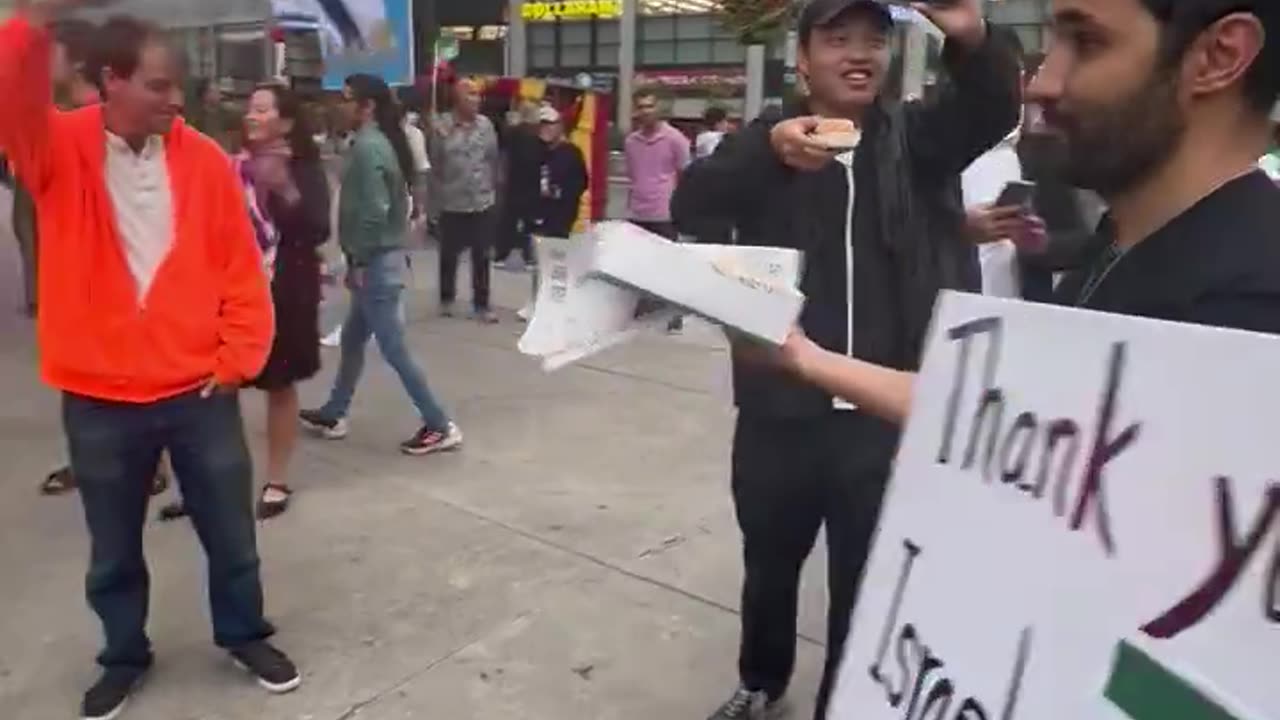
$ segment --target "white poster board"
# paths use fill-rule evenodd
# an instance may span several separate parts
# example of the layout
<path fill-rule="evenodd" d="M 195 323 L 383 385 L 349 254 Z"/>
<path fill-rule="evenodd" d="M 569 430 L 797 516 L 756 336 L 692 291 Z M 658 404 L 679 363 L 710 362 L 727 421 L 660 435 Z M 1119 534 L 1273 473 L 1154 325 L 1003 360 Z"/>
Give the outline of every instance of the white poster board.
<path fill-rule="evenodd" d="M 935 317 L 910 421 L 903 439 L 828 717 L 834 720 L 1275 720 L 1280 711 L 1280 338 L 945 293 Z"/>

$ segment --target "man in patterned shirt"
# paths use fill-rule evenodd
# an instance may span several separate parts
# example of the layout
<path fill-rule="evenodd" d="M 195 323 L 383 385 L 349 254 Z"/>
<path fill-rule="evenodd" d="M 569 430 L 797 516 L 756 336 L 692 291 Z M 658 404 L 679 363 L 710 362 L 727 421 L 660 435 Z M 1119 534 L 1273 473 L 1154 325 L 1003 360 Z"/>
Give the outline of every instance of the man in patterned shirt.
<path fill-rule="evenodd" d="M 494 240 L 497 168 L 499 159 L 497 134 L 492 122 L 480 112 L 480 89 L 473 80 L 460 80 L 455 87 L 453 109 L 439 118 L 433 129 L 430 146 L 431 161 L 441 213 L 440 301 L 442 315 L 452 316 L 455 299 L 458 259 L 464 248 L 470 251 L 474 317 L 484 323 L 497 323 L 497 318 L 490 306 L 490 249 Z"/>

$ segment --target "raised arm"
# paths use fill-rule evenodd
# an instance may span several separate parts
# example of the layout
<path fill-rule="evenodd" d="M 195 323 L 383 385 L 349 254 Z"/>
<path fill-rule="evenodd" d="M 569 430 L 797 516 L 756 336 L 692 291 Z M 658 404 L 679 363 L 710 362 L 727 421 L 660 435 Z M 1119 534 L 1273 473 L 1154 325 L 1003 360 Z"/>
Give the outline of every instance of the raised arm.
<path fill-rule="evenodd" d="M 958 174 L 1015 128 L 1020 115 L 1021 92 L 1019 84 L 1019 70 L 1013 49 L 987 31 L 977 0 L 955 0 L 952 4 L 925 11 L 948 35 L 942 57 L 949 83 L 939 97 L 929 102 L 908 102 L 904 111 L 910 158 L 917 171 L 936 177 Z"/>
<path fill-rule="evenodd" d="M 8 156 L 14 173 L 30 191 L 38 193 L 47 182 L 51 166 L 52 137 L 56 113 L 52 100 L 51 77 L 51 39 L 42 24 L 41 15 L 33 10 L 23 10 L 25 3 L 19 3 L 19 12 L 10 20 L 0 25 L 0 97 L 4 98 L 5 106 L 0 115 L 0 153 Z"/>

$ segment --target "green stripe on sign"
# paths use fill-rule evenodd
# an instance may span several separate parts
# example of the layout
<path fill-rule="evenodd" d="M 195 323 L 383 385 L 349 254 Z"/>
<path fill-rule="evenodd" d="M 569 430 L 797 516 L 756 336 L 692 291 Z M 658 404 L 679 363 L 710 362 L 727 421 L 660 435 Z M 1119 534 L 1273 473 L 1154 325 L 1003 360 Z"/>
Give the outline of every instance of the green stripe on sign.
<path fill-rule="evenodd" d="M 1177 675 L 1128 642 L 1121 642 L 1117 649 L 1104 696 L 1133 720 L 1246 720 L 1236 716 L 1209 698 L 1183 678 Z"/>

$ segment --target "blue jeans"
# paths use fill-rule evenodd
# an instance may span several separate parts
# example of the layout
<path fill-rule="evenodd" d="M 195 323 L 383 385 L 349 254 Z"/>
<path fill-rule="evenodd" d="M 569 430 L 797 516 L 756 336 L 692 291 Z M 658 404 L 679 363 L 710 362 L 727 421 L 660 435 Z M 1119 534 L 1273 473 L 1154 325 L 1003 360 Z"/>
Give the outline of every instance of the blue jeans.
<path fill-rule="evenodd" d="M 394 369 L 415 406 L 425 426 L 433 430 L 447 431 L 450 421 L 430 391 L 424 373 L 410 355 L 404 336 L 405 329 L 401 312 L 402 297 L 405 288 L 406 254 L 402 251 L 388 251 L 376 255 L 364 268 L 362 285 L 351 292 L 350 308 L 342 329 L 340 366 L 328 401 L 318 412 L 327 418 L 339 419 L 347 416 L 364 367 L 366 345 L 371 337 L 375 338 L 383 357 Z"/>
<path fill-rule="evenodd" d="M 143 553 L 143 531 L 152 480 L 162 453 L 167 448 L 186 508 L 208 557 L 207 581 L 215 644 L 226 649 L 268 637 L 275 631 L 264 618 L 252 503 L 253 483 L 251 458 L 245 441 L 238 395 L 221 393 L 205 399 L 195 392 L 147 404 L 116 403 L 67 394 L 63 397 L 63 421 L 91 541 L 91 559 L 86 581 L 87 600 L 102 622 L 106 644 L 97 661 L 104 666 L 148 667 L 153 657 L 145 628 L 149 601 L 149 576 Z"/>

